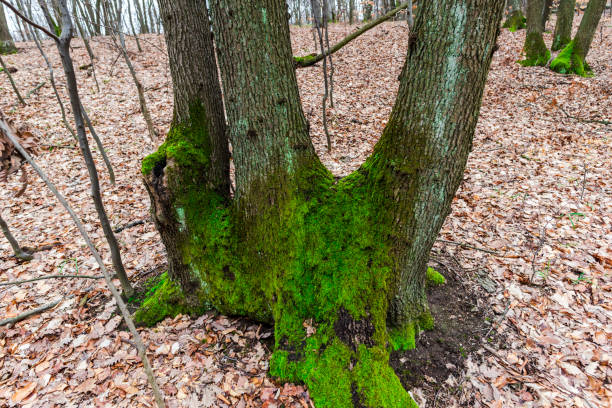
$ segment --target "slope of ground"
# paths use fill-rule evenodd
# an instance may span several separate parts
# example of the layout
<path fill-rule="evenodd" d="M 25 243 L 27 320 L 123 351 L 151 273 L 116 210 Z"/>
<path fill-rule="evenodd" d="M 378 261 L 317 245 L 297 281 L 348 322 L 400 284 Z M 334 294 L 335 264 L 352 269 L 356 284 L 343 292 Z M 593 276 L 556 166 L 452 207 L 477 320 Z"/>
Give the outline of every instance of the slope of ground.
<path fill-rule="evenodd" d="M 485 305 L 495 314 L 489 337 L 502 333 L 507 344 L 488 346 L 485 340 L 467 360 L 465 369 L 441 382 L 431 376 L 411 391 L 421 406 L 532 407 L 604 407 L 612 405 L 610 354 L 612 334 L 612 181 L 611 126 L 600 121 L 612 121 L 612 33 L 609 16 L 603 19 L 588 58 L 596 77 L 588 78 L 558 75 L 544 68 L 524 68 L 517 64 L 525 32 L 502 31 L 486 89 L 472 152 L 462 186 L 432 254 L 441 267 L 491 296 Z M 63 300 L 56 308 L 0 331 L 0 406 L 52 407 L 56 405 L 138 407 L 153 404 L 141 365 L 127 333 L 115 330 L 120 323 L 102 281 L 78 280 L 45 280 L 18 286 L 0 286 L 0 318 L 9 317 L 54 300 Z M 210 313 L 197 319 L 181 316 L 141 331 L 169 406 L 311 407 L 307 392 L 298 385 L 278 386 L 266 376 L 270 329 Z M 141 159 L 152 150 L 129 73 L 107 38 L 93 39 L 100 93 L 89 69 L 77 71 L 83 100 L 115 168 L 118 183 L 112 186 L 100 159 L 98 165 L 106 208 L 115 227 L 141 220 L 146 222 L 118 233 L 126 269 L 134 281 L 146 280 L 152 271 L 164 267 L 164 248 L 148 216 L 148 197 L 139 177 Z M 327 154 L 321 120 L 321 66 L 297 71 L 305 113 L 310 122 L 314 143 L 325 164 L 339 176 L 354 170 L 372 150 L 391 110 L 405 53 L 407 28 L 404 22 L 390 22 L 371 30 L 335 55 L 334 107 L 327 112 L 334 148 Z M 14 77 L 24 97 L 42 81 L 46 84 L 26 98 L 28 106 L 18 106 L 5 75 L 0 75 L 0 109 L 17 122 L 27 122 L 39 131 L 44 149 L 37 160 L 79 213 L 110 266 L 110 259 L 89 193 L 88 175 L 72 139 L 64 127 L 47 78 L 46 67 L 33 43 L 18 43 L 20 53 L 5 57 L 7 64 L 18 69 Z M 7 242 L 0 238 L 0 283 L 55 273 L 98 274 L 97 267 L 67 215 L 29 168 L 30 185 L 23 197 L 14 197 L 22 185 L 16 175 L 0 186 L 0 210 L 23 246 L 48 247 L 28 263 L 18 263 L 12 256 Z M 129 44 L 133 61 L 145 86 L 149 106 L 161 135 L 168 130 L 172 108 L 171 86 L 163 37 L 148 35 L 142 38 L 145 51 L 138 53 L 133 42 Z M 294 26 L 292 39 L 296 55 L 313 52 L 312 31 Z M 85 48 L 75 40 L 72 54 L 78 66 L 89 64 Z M 63 83 L 59 59 L 50 41 L 45 48 L 55 66 L 58 83 Z M 332 43 L 354 28 L 337 24 L 329 29 Z"/>

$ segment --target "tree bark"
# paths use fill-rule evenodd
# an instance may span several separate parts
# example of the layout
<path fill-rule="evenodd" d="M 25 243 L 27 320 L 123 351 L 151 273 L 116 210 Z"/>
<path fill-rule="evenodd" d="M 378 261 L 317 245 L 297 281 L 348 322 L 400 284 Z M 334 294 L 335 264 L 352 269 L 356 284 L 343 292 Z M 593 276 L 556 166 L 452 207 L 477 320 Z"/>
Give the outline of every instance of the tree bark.
<path fill-rule="evenodd" d="M 200 287 L 200 278 L 193 268 L 194 263 L 185 253 L 190 250 L 192 230 L 185 228 L 187 221 L 201 216 L 201 209 L 190 202 L 204 196 L 221 201 L 229 199 L 230 191 L 229 166 L 229 150 L 222 98 L 214 50 L 212 33 L 207 8 L 198 0 L 160 0 L 159 5 L 168 52 L 174 93 L 174 119 L 166 141 L 155 154 L 147 158 L 143 164 L 144 181 L 151 199 L 153 217 L 167 251 L 169 266 L 168 274 L 174 282 L 178 282 L 187 296 L 186 303 L 192 306 L 198 302 L 196 293 Z"/>
<path fill-rule="evenodd" d="M 527 32 L 523 50 L 525 54 L 525 59 L 519 62 L 524 66 L 545 66 L 550 59 L 550 53 L 545 44 L 543 38 L 543 32 L 542 15 L 544 8 L 544 0 L 529 0 L 527 10 Z"/>
<path fill-rule="evenodd" d="M 561 49 L 567 45 L 571 41 L 572 27 L 576 0 L 561 0 L 557 12 L 557 17 L 551 50 L 556 51 Z"/>
<path fill-rule="evenodd" d="M 575 73 L 582 76 L 588 76 L 591 72 L 590 68 L 585 60 L 604 9 L 606 4 L 606 0 L 590 0 L 585 11 L 576 35 L 573 40 L 566 45 L 556 58 L 552 61 L 550 66 L 554 71 L 562 73 Z"/>
<path fill-rule="evenodd" d="M 0 54 L 8 54 L 15 53 L 17 50 L 9 30 L 7 21 L 4 9 L 4 6 L 0 5 Z"/>
<path fill-rule="evenodd" d="M 184 265 L 188 279 L 173 279 L 173 270 L 136 316 L 145 323 L 153 323 L 166 315 L 211 306 L 224 313 L 246 316 L 275 324 L 275 350 L 270 365 L 271 373 L 284 380 L 305 382 L 318 407 L 364 406 L 368 407 L 415 406 L 388 364 L 390 344 L 395 348 L 414 347 L 416 331 L 433 325 L 424 294 L 427 256 L 447 214 L 465 168 L 504 3 L 481 0 L 436 0 L 422 4 L 408 42 L 409 46 L 394 110 L 374 153 L 354 174 L 336 181 L 316 156 L 300 102 L 290 45 L 287 8 L 284 0 L 210 0 L 210 5 L 227 118 L 227 132 L 233 151 L 236 185 L 234 198 L 215 188 L 208 173 L 215 149 L 227 146 L 226 140 L 212 138 L 211 103 L 220 96 L 211 91 L 201 96 L 197 119 L 192 110 L 187 126 L 173 128 L 164 146 L 142 163 L 161 235 L 178 236 L 179 240 L 164 239 L 172 263 Z M 172 3 L 161 2 L 164 24 L 178 24 L 165 28 L 169 52 L 187 52 L 188 47 L 173 41 L 173 30 L 196 35 L 177 10 L 171 15 Z M 178 66 L 172 69 L 176 100 L 184 97 L 200 76 L 188 70 L 182 86 Z M 199 14 L 197 23 L 205 27 L 208 16 Z M 177 6 L 188 13 L 190 4 L 185 1 Z M 183 61 L 176 55 L 170 58 L 171 66 Z M 173 233 L 162 231 L 166 223 Z M 183 50 L 169 51 L 179 44 Z M 207 26 L 198 32 L 209 33 Z"/>

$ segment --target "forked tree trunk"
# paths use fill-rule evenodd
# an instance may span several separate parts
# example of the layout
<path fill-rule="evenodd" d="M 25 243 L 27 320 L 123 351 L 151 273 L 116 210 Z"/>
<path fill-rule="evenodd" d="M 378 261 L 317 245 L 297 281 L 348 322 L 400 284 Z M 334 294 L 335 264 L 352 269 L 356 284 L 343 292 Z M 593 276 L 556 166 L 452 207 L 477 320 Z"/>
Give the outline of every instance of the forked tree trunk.
<path fill-rule="evenodd" d="M 520 29 L 524 29 L 526 26 L 526 19 L 523 13 L 522 8 L 521 0 L 509 0 L 509 6 L 507 12 L 508 12 L 506 20 L 503 25 L 504 28 L 508 28 L 512 33 Z"/>
<path fill-rule="evenodd" d="M 10 54 L 16 52 L 17 50 L 14 44 L 14 42 L 10 33 L 3 5 L 0 5 L 0 54 Z"/>
<path fill-rule="evenodd" d="M 550 58 L 550 53 L 545 44 L 543 38 L 543 30 L 542 15 L 544 8 L 544 4 L 545 0 L 528 0 L 527 15 L 527 32 L 523 50 L 525 54 L 525 60 L 519 62 L 524 66 L 545 66 L 548 62 Z"/>
<path fill-rule="evenodd" d="M 561 73 L 574 73 L 583 76 L 589 76 L 591 71 L 585 60 L 604 9 L 606 4 L 607 0 L 590 0 L 588 4 L 575 37 L 572 41 L 567 44 L 559 54 L 551 63 L 550 68 L 555 71 Z"/>
<path fill-rule="evenodd" d="M 414 347 L 415 332 L 432 324 L 425 298 L 425 272 L 429 253 L 464 173 L 504 3 L 481 0 L 436 0 L 422 3 L 411 36 L 398 94 L 392 115 L 372 156 L 352 175 L 336 181 L 315 154 L 300 102 L 289 38 L 287 9 L 284 0 L 210 0 L 210 5 L 235 171 L 236 188 L 234 198 L 214 186 L 211 166 L 217 166 L 212 121 L 217 116 L 205 102 L 219 97 L 214 91 L 203 95 L 198 117 L 173 129 L 163 147 L 143 162 L 143 171 L 153 197 L 153 210 L 180 238 L 166 244 L 171 263 L 182 266 L 189 279 L 173 279 L 178 267 L 170 267 L 169 276 L 136 315 L 140 320 L 150 324 L 172 313 L 190 311 L 210 305 L 224 313 L 247 316 L 262 321 L 275 322 L 275 350 L 271 362 L 271 373 L 281 379 L 305 382 L 318 407 L 409 407 L 415 405 L 388 364 L 390 349 Z M 168 4 L 161 3 L 165 32 L 185 36 L 209 34 L 204 15 L 197 25 L 185 24 L 180 12 L 167 18 Z M 170 39 L 168 43 L 169 53 L 187 51 L 184 43 Z M 161 212 L 157 195 L 168 194 Z M 183 86 L 192 87 L 193 78 Z"/>
<path fill-rule="evenodd" d="M 561 0 L 557 12 L 557 17 L 551 50 L 556 51 L 561 49 L 571 41 L 571 34 L 576 0 Z"/>

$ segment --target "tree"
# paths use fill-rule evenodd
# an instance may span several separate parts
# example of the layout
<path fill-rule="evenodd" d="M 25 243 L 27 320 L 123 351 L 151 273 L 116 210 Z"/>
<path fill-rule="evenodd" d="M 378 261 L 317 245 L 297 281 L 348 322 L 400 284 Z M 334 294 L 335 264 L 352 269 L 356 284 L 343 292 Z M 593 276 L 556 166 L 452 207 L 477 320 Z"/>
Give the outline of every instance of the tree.
<path fill-rule="evenodd" d="M 521 0 L 510 0 L 508 3 L 508 14 L 506 20 L 503 24 L 503 28 L 508 28 L 512 33 L 520 29 L 524 29 L 526 26 L 526 19 L 523 13 L 522 8 Z"/>
<path fill-rule="evenodd" d="M 561 0 L 557 12 L 557 17 L 551 50 L 556 51 L 561 49 L 567 45 L 571 40 L 571 35 L 574 12 L 576 1 L 574 0 Z"/>
<path fill-rule="evenodd" d="M 545 0 L 529 0 L 527 8 L 527 32 L 523 50 L 525 54 L 525 60 L 519 62 L 524 66 L 545 66 L 550 59 L 550 52 L 545 45 L 542 34 L 544 29 L 542 14 L 544 9 Z"/>
<path fill-rule="evenodd" d="M 0 6 L 0 54 L 10 54 L 16 52 L 17 50 L 15 46 L 11 35 L 9 29 L 3 6 Z"/>
<path fill-rule="evenodd" d="M 275 323 L 275 348 L 269 371 L 280 379 L 305 382 L 318 407 L 400 407 L 415 406 L 388 364 L 390 348 L 414 348 L 415 332 L 433 326 L 425 295 L 427 258 L 463 176 L 503 10 L 503 3 L 480 0 L 438 0 L 422 3 L 408 41 L 408 50 L 394 109 L 372 156 L 352 175 L 337 181 L 321 163 L 314 150 L 300 102 L 289 37 L 287 8 L 283 0 L 210 0 L 210 11 L 228 124 L 224 123 L 207 11 L 198 0 L 160 1 L 175 91 L 175 115 L 166 143 L 143 161 L 142 172 L 151 197 L 153 215 L 168 254 L 169 270 L 135 317 L 148 325 L 177 312 L 197 312 L 211 306 L 222 312 Z M 235 168 L 235 189 L 230 194 L 228 138 Z"/>
<path fill-rule="evenodd" d="M 561 73 L 574 73 L 582 76 L 586 76 L 590 75 L 590 69 L 585 60 L 604 9 L 606 4 L 606 0 L 590 0 L 588 4 L 575 37 L 563 49 L 559 54 L 551 63 L 550 68 L 555 71 Z"/>

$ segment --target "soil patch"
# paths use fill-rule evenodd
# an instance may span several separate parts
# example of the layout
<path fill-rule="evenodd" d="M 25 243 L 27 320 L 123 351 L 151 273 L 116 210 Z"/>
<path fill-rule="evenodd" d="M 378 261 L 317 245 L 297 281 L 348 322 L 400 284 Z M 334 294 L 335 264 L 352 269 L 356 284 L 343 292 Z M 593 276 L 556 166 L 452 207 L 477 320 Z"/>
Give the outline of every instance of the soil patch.
<path fill-rule="evenodd" d="M 453 272 L 449 271 L 443 264 L 434 266 L 446 279 L 446 284 L 428 288 L 427 293 L 430 309 L 435 321 L 434 329 L 421 333 L 416 342 L 416 349 L 391 353 L 390 363 L 406 389 L 421 388 L 428 402 L 434 401 L 442 406 L 444 397 L 456 393 L 461 386 L 465 361 L 471 354 L 473 359 L 480 359 L 474 353 L 481 348 L 482 340 L 489 330 L 494 319 L 492 310 L 487 307 L 487 295 L 468 279 L 462 279 Z M 496 342 L 500 339 L 493 339 L 489 336 L 489 342 Z M 452 375 L 456 381 L 446 381 Z"/>

